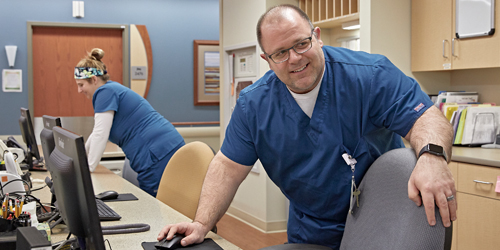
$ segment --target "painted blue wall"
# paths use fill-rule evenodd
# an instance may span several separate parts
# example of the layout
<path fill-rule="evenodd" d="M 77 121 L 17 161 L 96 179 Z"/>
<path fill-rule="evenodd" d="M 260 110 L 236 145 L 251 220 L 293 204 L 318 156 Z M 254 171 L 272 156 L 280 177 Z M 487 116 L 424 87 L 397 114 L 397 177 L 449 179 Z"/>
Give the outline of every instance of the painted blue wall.
<path fill-rule="evenodd" d="M 150 90 L 147 99 L 157 111 L 172 122 L 219 121 L 219 106 L 193 106 L 193 40 L 219 40 L 219 0 L 211 0 L 84 0 L 85 9 L 84 18 L 72 18 L 72 0 L 2 0 L 0 10 L 0 69 L 9 69 L 4 45 L 18 45 L 14 69 L 22 69 L 23 93 L 8 93 L 0 92 L 0 135 L 20 134 L 18 119 L 20 115 L 20 107 L 29 107 L 28 92 L 27 21 L 44 22 L 119 24 L 139 24 L 146 25 L 150 37 L 153 54 L 153 73 Z"/>

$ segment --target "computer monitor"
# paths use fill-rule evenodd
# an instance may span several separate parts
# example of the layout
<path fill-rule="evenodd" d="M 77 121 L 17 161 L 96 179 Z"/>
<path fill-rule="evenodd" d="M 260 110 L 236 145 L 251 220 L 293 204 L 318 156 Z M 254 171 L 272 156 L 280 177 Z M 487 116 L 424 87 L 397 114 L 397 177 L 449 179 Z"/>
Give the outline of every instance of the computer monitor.
<path fill-rule="evenodd" d="M 50 169 L 51 164 L 50 161 L 50 157 L 49 157 L 55 147 L 55 145 L 53 133 L 52 129 L 57 126 L 62 127 L 60 118 L 46 115 L 43 115 L 42 119 L 43 121 L 43 126 L 44 126 L 41 132 L 40 133 L 40 139 L 42 146 L 43 155 L 46 156 L 44 160 L 45 160 L 45 165 L 47 169 Z"/>
<path fill-rule="evenodd" d="M 51 175 L 57 199 L 56 204 L 63 219 L 72 234 L 77 236 L 81 249 L 100 250 L 105 250 L 102 229 L 100 223 L 91 178 L 85 148 L 83 137 L 60 127 L 53 127 L 55 147 L 50 156 L 51 165 L 49 170 Z"/>
<path fill-rule="evenodd" d="M 27 146 L 25 161 L 28 166 L 29 170 L 41 170 L 45 171 L 47 169 L 43 165 L 43 160 L 40 156 L 37 143 L 29 110 L 25 108 L 21 108 L 21 115 L 19 121 L 21 132 L 23 139 Z M 37 160 L 33 161 L 33 156 Z"/>

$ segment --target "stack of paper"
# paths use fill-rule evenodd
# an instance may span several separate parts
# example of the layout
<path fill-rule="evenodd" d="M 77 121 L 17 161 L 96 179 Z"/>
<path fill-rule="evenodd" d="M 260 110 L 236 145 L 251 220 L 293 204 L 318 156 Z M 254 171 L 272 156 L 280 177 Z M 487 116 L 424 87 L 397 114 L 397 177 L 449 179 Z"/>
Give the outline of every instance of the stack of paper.
<path fill-rule="evenodd" d="M 493 106 L 491 107 L 469 107 L 461 113 L 463 117 L 465 112 L 465 119 L 460 118 L 460 121 L 457 130 L 457 134 L 455 142 L 463 145 L 474 144 L 485 144 L 494 142 L 495 137 L 498 133 L 498 127 L 500 123 L 500 107 Z M 459 138 L 460 128 L 462 124 L 463 119 L 463 130 L 461 138 Z"/>
<path fill-rule="evenodd" d="M 478 93 L 476 92 L 467 92 L 463 91 L 453 92 L 441 91 L 443 92 L 440 92 L 436 99 L 435 106 L 438 107 L 444 114 L 445 110 L 442 108 L 448 104 L 467 104 L 478 103 Z"/>

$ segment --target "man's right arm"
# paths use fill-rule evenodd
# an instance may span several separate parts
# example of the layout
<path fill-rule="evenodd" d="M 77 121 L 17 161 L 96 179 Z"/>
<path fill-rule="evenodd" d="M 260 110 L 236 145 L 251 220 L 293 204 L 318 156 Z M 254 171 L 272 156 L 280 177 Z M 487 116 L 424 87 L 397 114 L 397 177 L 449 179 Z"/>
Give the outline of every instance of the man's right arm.
<path fill-rule="evenodd" d="M 175 233 L 185 234 L 186 236 L 181 243 L 184 246 L 202 242 L 206 234 L 210 231 L 226 212 L 239 186 L 251 170 L 251 166 L 247 166 L 239 164 L 231 160 L 219 151 L 211 162 L 204 181 L 199 203 L 194 221 L 190 223 L 184 222 L 165 226 L 160 232 L 158 236 L 158 240 L 162 239 L 166 236 L 168 240 L 172 239 Z"/>

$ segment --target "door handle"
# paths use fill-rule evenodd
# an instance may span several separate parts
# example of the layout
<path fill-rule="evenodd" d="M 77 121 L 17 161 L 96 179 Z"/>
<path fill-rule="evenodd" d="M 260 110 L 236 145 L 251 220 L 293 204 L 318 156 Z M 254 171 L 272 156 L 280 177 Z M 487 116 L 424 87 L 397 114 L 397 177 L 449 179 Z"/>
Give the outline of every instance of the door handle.
<path fill-rule="evenodd" d="M 452 41 L 452 55 L 453 57 L 457 57 L 455 54 L 455 42 L 456 38 L 453 38 Z"/>
<path fill-rule="evenodd" d="M 445 54 L 445 44 L 447 40 L 448 39 L 444 39 L 442 42 L 442 54 L 443 58 L 448 58 Z"/>

